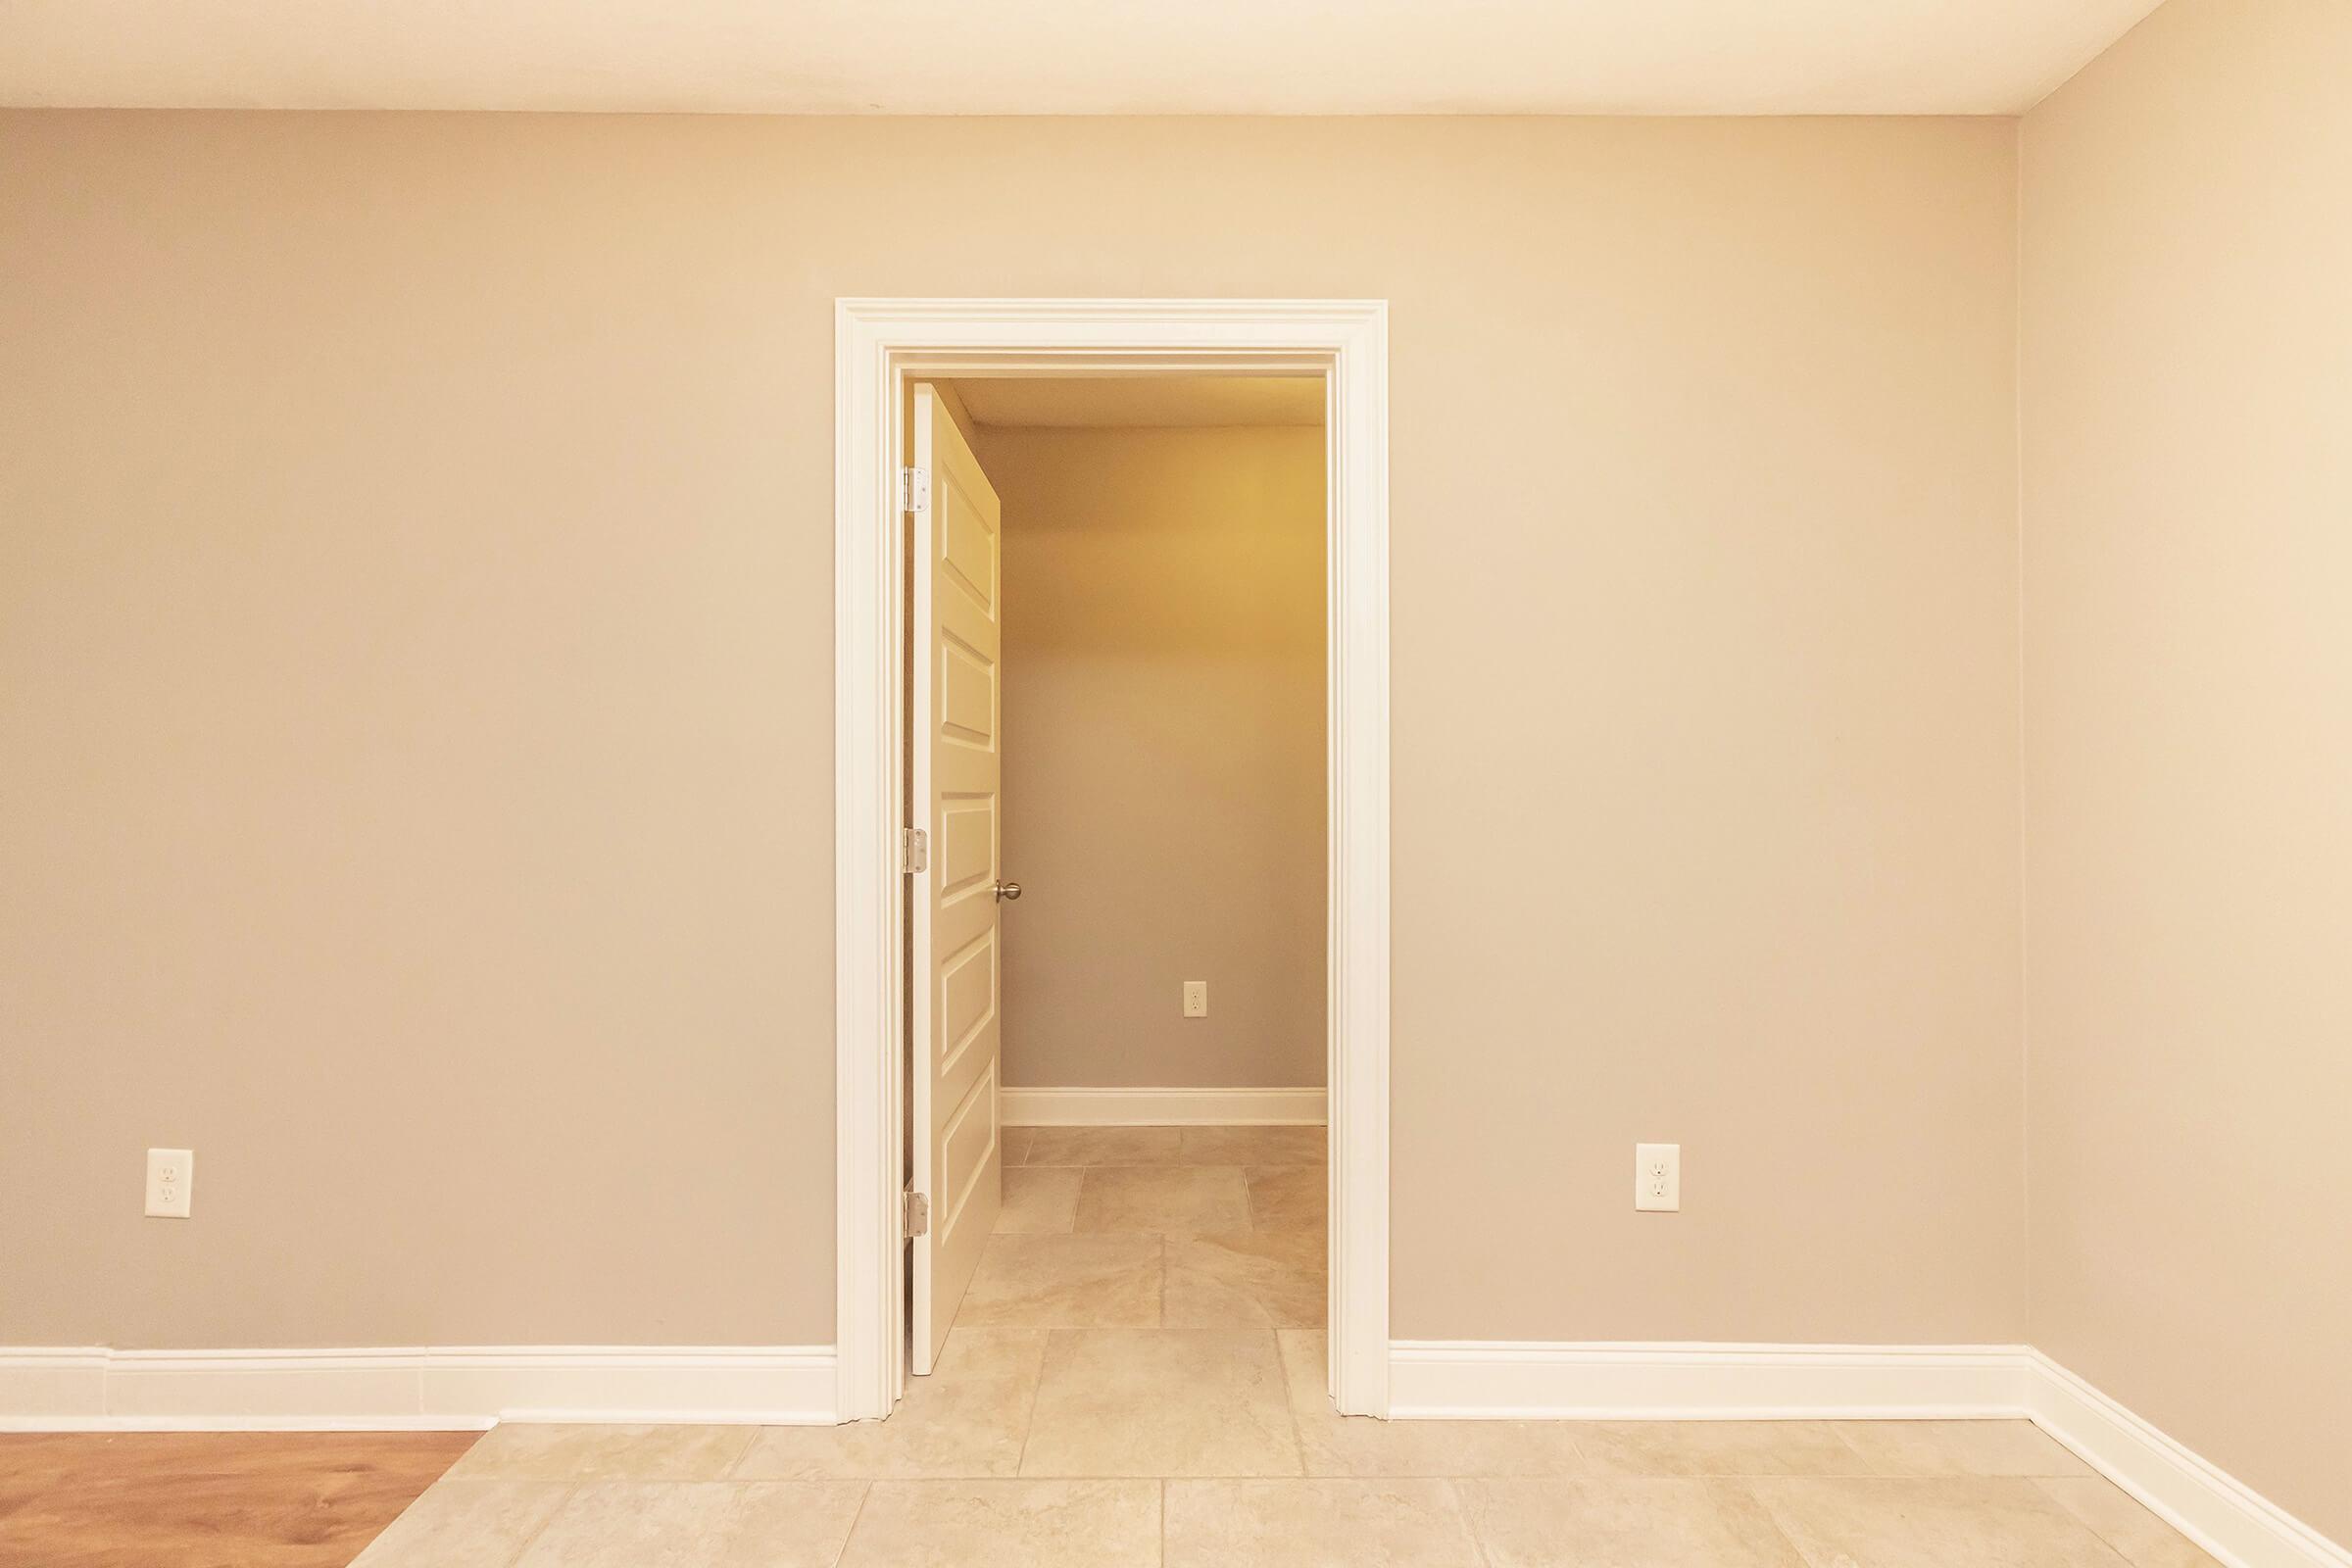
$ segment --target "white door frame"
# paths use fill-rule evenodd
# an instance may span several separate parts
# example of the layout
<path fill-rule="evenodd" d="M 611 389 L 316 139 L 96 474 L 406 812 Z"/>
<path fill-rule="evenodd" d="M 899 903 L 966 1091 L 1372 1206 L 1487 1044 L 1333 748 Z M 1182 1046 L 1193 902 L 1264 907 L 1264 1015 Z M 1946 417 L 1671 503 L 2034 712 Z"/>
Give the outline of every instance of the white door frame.
<path fill-rule="evenodd" d="M 900 862 L 904 770 L 904 518 L 897 502 L 901 405 L 911 375 L 1318 372 L 1326 378 L 1328 471 L 1328 1055 L 1331 1156 L 1330 1383 L 1343 1413 L 1389 1414 L 1390 824 L 1387 310 L 1385 301 L 1223 301 L 844 299 L 836 302 L 835 854 L 838 1418 L 847 1421 L 888 1415 L 903 1383 L 904 901 Z"/>

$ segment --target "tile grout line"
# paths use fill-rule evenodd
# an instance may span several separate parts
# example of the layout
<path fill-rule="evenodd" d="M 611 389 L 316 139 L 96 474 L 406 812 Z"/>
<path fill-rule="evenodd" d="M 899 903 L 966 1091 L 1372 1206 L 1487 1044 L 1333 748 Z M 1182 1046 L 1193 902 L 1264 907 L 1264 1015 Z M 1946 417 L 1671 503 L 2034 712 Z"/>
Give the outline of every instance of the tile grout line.
<path fill-rule="evenodd" d="M 1711 1494 L 1716 1487 L 1736 1486 L 1748 1504 L 1760 1515 L 1763 1523 L 1771 1532 L 1774 1539 L 1786 1546 L 1788 1560 L 1801 1564 L 1810 1564 L 1812 1559 L 1783 1526 L 1780 1518 L 1753 1484 L 1753 1478 L 1715 1478 L 1704 1483 Z"/>
<path fill-rule="evenodd" d="M 1044 1331 L 1041 1344 L 1037 1375 L 1024 1423 L 1021 1446 L 1012 1474 L 1014 1478 L 1021 1478 L 1025 1471 L 1027 1449 L 1033 1437 L 1036 1414 L 1056 1331 L 1050 1328 Z"/>
<path fill-rule="evenodd" d="M 1303 1479 L 1315 1479 L 1315 1473 L 1310 1466 L 1304 1451 L 1303 1439 L 1297 1411 L 1286 1387 L 1284 1394 L 1284 1405 L 1293 1430 L 1294 1449 L 1298 1461 L 1298 1475 Z"/>
<path fill-rule="evenodd" d="M 753 1437 L 743 1449 L 726 1468 L 724 1475 L 717 1479 L 733 1483 L 743 1483 L 747 1480 L 739 1474 L 743 1466 L 760 1446 L 768 1428 L 761 1424 L 753 1429 Z"/>
<path fill-rule="evenodd" d="M 1840 1431 L 1838 1422 L 1825 1423 L 1828 1434 L 1841 1449 L 1852 1454 L 1857 1462 L 1866 1467 L 1870 1466 L 1873 1462 L 1868 1455 L 1863 1454 L 1860 1448 Z"/>
<path fill-rule="evenodd" d="M 870 1478 L 865 1481 L 849 1527 L 844 1536 L 841 1546 L 833 1553 L 831 1568 L 837 1568 L 846 1557 L 857 1528 L 861 1521 L 866 1506 L 877 1481 Z"/>
<path fill-rule="evenodd" d="M 2056 1506 L 2068 1517 L 2077 1521 L 2129 1568 L 2135 1568 L 2138 1561 L 2121 1543 L 2110 1538 L 2106 1532 L 2078 1513 L 2051 1490 L 2050 1481 L 2061 1479 L 2083 1479 L 2077 1477 L 2036 1477 L 2026 1478 L 2034 1488 Z"/>
<path fill-rule="evenodd" d="M 1281 1381 L 1281 1391 L 1284 1407 L 1293 1428 L 1294 1446 L 1298 1458 L 1300 1477 L 1308 1477 L 1312 1474 L 1305 1455 L 1303 1442 L 1303 1430 L 1292 1390 L 1288 1359 L 1279 1330 L 1272 1330 L 1274 1345 L 1277 1374 Z"/>
<path fill-rule="evenodd" d="M 1479 1528 L 1463 1500 L 1464 1480 L 1484 1480 L 1488 1478 L 1446 1478 L 1444 1484 L 1452 1499 L 1458 1516 L 1480 1564 L 1485 1568 L 1497 1568 L 1493 1555 L 1489 1549 L 1484 1531 Z"/>
<path fill-rule="evenodd" d="M 1824 1568 L 1809 1549 L 1785 1527 L 1777 1510 L 1773 1508 L 1763 1493 L 1753 1485 L 1754 1477 L 1742 1480 L 1742 1485 L 1778 1539 L 1788 1546 L 1790 1559 L 1806 1568 Z M 1838 1568 L 1834 1562 L 1826 1568 Z"/>

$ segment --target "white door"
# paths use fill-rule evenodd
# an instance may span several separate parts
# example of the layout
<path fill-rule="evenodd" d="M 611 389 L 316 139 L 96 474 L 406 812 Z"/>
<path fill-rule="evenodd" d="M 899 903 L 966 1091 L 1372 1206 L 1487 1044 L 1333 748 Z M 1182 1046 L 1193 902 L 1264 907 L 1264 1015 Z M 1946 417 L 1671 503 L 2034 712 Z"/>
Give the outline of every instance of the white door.
<path fill-rule="evenodd" d="M 1001 1207 L 999 901 L 1001 889 L 1002 630 L 1000 503 L 967 444 L 929 384 L 917 384 L 913 397 L 912 465 L 928 476 L 929 500 L 909 513 L 913 563 L 910 798 L 917 826 L 928 826 L 928 861 L 911 879 L 912 1188 L 929 1206 L 928 1230 L 912 1242 L 912 1372 L 930 1374 Z"/>

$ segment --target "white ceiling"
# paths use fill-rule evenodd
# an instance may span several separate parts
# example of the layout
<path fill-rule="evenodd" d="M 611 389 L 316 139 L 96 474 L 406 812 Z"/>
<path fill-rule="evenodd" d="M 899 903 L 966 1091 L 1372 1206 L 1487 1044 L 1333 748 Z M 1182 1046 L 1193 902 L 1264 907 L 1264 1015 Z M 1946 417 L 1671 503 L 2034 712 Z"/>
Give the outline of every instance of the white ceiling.
<path fill-rule="evenodd" d="M 1270 425 L 1316 426 L 1323 420 L 1324 393 L 1320 376 L 1163 376 L 1008 379 L 959 379 L 954 384 L 974 422 L 992 426 L 1097 427 Z"/>
<path fill-rule="evenodd" d="M 2030 107 L 2152 9 L 2157 0 L 0 0 L 0 105 L 40 106 L 637 110 L 910 114 L 1380 113 L 1556 114 L 2009 114 Z"/>

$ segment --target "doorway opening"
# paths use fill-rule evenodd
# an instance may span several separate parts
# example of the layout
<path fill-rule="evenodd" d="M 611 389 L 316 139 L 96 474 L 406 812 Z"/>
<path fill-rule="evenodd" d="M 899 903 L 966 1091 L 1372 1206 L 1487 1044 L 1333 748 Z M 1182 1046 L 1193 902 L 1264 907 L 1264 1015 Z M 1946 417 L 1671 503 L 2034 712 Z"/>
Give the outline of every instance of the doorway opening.
<path fill-rule="evenodd" d="M 1065 1287 L 1158 1326 L 1167 1251 L 1221 1234 L 1224 1253 L 1184 1254 L 1179 1313 L 1260 1312 L 1272 1326 L 1329 1320 L 1321 1380 L 1344 1413 L 1387 1414 L 1388 890 L 1385 308 L 1376 303 L 846 302 L 839 313 L 836 673 L 841 1419 L 879 1417 L 935 1358 L 956 1321 L 1011 1323 Z M 1210 660 L 1139 692 L 1134 665 L 1191 631 L 1249 642 L 1261 662 L 1246 687 Z M 1040 1232 L 1070 1251 L 1152 1250 L 1150 1269 L 1095 1258 L 1056 1284 L 1030 1267 Z M 1220 820 L 1213 758 L 1237 759 L 1261 787 L 1249 826 Z M 1120 702 L 1168 732 L 1114 756 L 1098 744 Z M 1009 860 L 1029 847 L 1064 901 L 1021 935 L 1049 892 Z M 1018 662 L 1056 644 L 1073 658 L 1037 660 L 1044 685 L 1024 692 Z M 1316 1189 L 1327 1193 L 1329 1272 L 1319 1268 Z M 1221 883 L 1264 926 L 1210 906 Z M 1014 596 L 1030 574 L 1055 590 L 1025 611 Z M 1317 1100 L 1329 1104 L 1329 1166 L 1322 1156 Z M 1186 598 L 1239 596 L 1217 616 Z M 1217 1031 L 1221 995 L 1241 1027 Z M 1187 505 L 1160 490 L 1202 485 Z"/>
<path fill-rule="evenodd" d="M 923 1213 L 908 1243 L 909 1373 L 1000 1359 L 1021 1339 L 988 1331 L 1060 1329 L 1069 1354 L 1087 1329 L 1234 1335 L 1233 1355 L 1270 1371 L 1279 1354 L 1321 1382 L 1326 1306 L 1326 394 L 1321 376 L 939 377 L 909 386 L 907 812 L 917 847 L 907 877 L 907 1183 Z M 1184 1354 L 1183 1344 L 1128 1339 L 1130 1353 Z"/>

